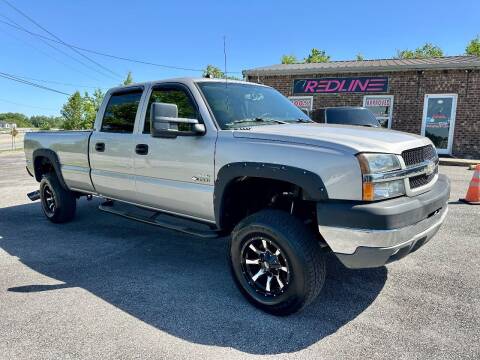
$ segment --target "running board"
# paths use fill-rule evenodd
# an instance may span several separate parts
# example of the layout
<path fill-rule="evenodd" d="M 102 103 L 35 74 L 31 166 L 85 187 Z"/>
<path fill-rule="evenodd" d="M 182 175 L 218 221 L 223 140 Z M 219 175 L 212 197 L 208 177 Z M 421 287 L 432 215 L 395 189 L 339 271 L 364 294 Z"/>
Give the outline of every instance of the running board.
<path fill-rule="evenodd" d="M 213 230 L 207 225 L 192 220 L 186 219 L 160 212 L 137 207 L 137 206 L 115 202 L 107 202 L 99 205 L 99 210 L 109 213 L 117 215 L 130 219 L 176 231 L 204 238 L 216 238 L 222 235 L 218 230 Z"/>
<path fill-rule="evenodd" d="M 27 194 L 27 196 L 31 201 L 35 201 L 40 199 L 40 191 L 38 190 L 31 192 Z"/>

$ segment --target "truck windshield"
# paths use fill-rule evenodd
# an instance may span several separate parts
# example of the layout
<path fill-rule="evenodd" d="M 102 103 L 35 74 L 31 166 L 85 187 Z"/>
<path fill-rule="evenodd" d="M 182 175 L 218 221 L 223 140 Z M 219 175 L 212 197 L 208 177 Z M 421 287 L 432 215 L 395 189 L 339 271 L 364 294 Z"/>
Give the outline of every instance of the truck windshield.
<path fill-rule="evenodd" d="M 376 127 L 380 126 L 379 122 L 371 111 L 365 108 L 327 108 L 327 123 L 332 124 L 337 124 L 354 125 Z"/>
<path fill-rule="evenodd" d="M 308 116 L 277 91 L 272 88 L 250 84 L 215 82 L 199 82 L 198 84 L 206 99 L 212 111 L 219 126 L 225 130 L 239 128 L 266 125 L 305 122 L 312 122 Z"/>

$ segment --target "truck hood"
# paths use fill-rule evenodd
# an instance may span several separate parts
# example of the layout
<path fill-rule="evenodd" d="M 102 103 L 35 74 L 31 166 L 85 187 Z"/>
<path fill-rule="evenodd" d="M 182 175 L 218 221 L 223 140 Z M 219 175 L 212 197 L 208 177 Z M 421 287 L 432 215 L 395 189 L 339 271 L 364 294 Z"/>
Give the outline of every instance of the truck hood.
<path fill-rule="evenodd" d="M 291 143 L 324 147 L 355 154 L 361 152 L 375 152 L 400 154 L 405 150 L 430 144 L 430 140 L 424 137 L 407 133 L 381 128 L 373 128 L 356 126 L 310 123 L 301 123 L 297 124 L 288 124 L 257 126 L 242 130 L 234 130 L 233 137 L 242 138 L 276 141 Z"/>

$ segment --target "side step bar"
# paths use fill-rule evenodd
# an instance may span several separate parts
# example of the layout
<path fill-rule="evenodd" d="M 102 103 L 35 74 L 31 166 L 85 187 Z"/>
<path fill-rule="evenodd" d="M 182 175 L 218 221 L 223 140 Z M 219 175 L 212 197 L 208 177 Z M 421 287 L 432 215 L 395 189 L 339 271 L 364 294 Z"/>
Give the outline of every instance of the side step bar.
<path fill-rule="evenodd" d="M 27 194 L 27 196 L 31 201 L 35 201 L 40 199 L 40 191 L 38 190 L 31 192 Z"/>
<path fill-rule="evenodd" d="M 191 220 L 181 218 L 161 212 L 140 208 L 133 205 L 125 204 L 119 204 L 110 200 L 108 200 L 100 205 L 99 206 L 99 210 L 124 217 L 130 219 L 176 231 L 204 238 L 216 238 L 223 235 L 217 230 L 212 230 L 211 227 L 205 224 L 201 224 Z"/>

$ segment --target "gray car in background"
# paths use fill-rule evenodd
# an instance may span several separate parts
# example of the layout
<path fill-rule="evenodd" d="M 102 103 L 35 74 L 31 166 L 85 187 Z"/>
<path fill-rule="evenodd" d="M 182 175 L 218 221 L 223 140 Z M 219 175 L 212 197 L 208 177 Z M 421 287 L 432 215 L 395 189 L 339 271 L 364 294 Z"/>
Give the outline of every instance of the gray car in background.
<path fill-rule="evenodd" d="M 332 124 L 351 125 L 374 127 L 382 127 L 382 125 L 372 112 L 368 109 L 364 107 L 346 107 L 332 107 L 316 109 L 312 117 L 315 122 Z"/>
<path fill-rule="evenodd" d="M 230 234 L 229 256 L 233 277 L 240 290 L 253 305 L 274 314 L 285 315 L 298 311 L 314 300 L 321 291 L 325 278 L 325 253 L 332 252 L 349 268 L 377 267 L 401 258 L 423 246 L 435 235 L 446 215 L 450 186 L 446 177 L 438 174 L 438 156 L 430 140 L 424 137 L 378 128 L 314 123 L 287 99 L 271 87 L 238 81 L 206 79 L 181 78 L 135 84 L 109 90 L 98 112 L 93 131 L 46 132 L 28 133 L 24 139 L 28 171 L 40 184 L 40 191 L 29 194 L 32 200 L 40 199 L 44 215 L 55 224 L 74 220 L 77 198 L 96 196 L 106 198 L 100 209 L 129 218 L 206 238 Z"/>

